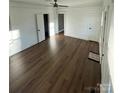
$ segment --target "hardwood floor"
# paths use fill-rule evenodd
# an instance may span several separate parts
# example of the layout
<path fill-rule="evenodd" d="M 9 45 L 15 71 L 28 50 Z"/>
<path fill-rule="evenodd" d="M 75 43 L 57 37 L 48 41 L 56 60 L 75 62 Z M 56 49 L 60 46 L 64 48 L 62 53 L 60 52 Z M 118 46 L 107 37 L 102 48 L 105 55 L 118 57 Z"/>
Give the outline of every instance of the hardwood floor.
<path fill-rule="evenodd" d="M 64 36 L 61 34 L 59 35 L 54 36 L 56 37 L 51 37 L 51 38 L 21 52 L 11 57 L 10 58 L 10 63 L 9 61 L 10 67 L 10 93 L 89 93 L 90 88 L 98 86 L 97 85 L 97 83 L 100 83 L 101 79 L 101 65 L 88 59 L 88 55 L 89 51 L 93 51 L 96 53 L 98 53 L 99 48 L 97 43 L 87 41 Z"/>

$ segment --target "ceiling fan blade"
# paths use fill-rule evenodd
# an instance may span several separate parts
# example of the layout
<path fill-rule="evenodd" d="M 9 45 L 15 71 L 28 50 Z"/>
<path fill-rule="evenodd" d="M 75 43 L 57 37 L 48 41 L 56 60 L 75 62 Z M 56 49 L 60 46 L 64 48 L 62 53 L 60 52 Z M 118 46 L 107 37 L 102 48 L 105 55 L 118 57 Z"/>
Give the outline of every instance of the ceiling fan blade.
<path fill-rule="evenodd" d="M 54 6 L 52 7 L 58 7 L 58 4 L 56 3 L 49 3 Z"/>
<path fill-rule="evenodd" d="M 53 5 L 53 7 L 68 7 L 70 6 L 63 5 L 59 5 L 57 4 L 57 0 L 54 0 L 55 3 L 49 3 Z"/>
<path fill-rule="evenodd" d="M 62 5 L 57 5 L 60 7 L 68 7 L 70 6 Z"/>
<path fill-rule="evenodd" d="M 49 3 L 53 5 L 56 3 Z"/>

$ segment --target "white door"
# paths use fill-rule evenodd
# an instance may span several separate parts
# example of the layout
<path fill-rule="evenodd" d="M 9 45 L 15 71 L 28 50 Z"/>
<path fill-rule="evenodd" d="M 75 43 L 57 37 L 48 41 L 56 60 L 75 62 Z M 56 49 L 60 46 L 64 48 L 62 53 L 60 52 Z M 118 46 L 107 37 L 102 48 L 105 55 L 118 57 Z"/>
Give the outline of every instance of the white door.
<path fill-rule="evenodd" d="M 44 40 L 45 40 L 45 36 L 44 25 L 43 14 L 39 13 L 41 14 L 36 14 L 36 18 L 37 30 L 38 42 L 40 42 Z"/>

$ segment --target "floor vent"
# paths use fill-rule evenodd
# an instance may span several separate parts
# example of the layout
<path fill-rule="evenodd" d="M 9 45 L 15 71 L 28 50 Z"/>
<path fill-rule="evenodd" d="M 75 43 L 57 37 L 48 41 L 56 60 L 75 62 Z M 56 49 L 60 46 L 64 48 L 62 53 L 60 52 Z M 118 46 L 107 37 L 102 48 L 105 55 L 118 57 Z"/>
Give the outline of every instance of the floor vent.
<path fill-rule="evenodd" d="M 88 59 L 92 60 L 98 63 L 100 62 L 100 58 L 99 54 L 93 53 L 94 52 L 89 52 L 89 54 Z"/>

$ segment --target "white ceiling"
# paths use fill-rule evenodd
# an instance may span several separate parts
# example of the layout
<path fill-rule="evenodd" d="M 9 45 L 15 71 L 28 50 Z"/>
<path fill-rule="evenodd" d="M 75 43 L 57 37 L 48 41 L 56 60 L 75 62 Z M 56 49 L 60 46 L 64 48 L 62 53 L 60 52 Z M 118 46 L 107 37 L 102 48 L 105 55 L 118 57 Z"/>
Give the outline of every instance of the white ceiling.
<path fill-rule="evenodd" d="M 58 3 L 59 4 L 71 6 L 84 5 L 88 5 L 91 4 L 89 5 L 93 4 L 97 4 L 97 5 L 102 3 L 102 0 L 59 0 L 57 1 Z M 41 4 L 45 5 L 49 5 L 49 4 L 54 2 L 54 0 L 9 0 L 12 1 L 21 2 L 28 3 Z"/>

